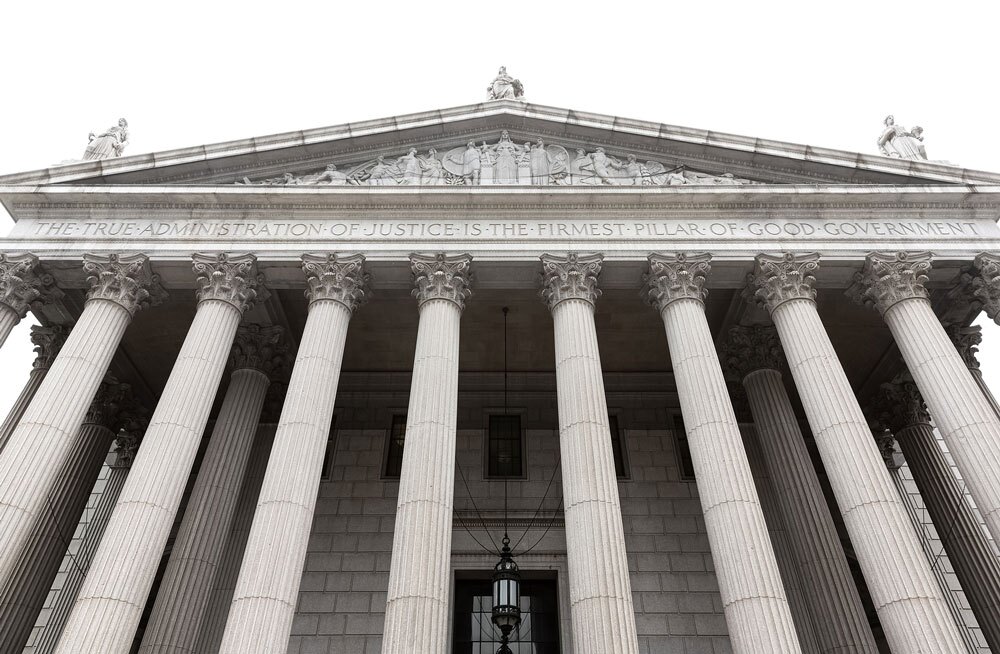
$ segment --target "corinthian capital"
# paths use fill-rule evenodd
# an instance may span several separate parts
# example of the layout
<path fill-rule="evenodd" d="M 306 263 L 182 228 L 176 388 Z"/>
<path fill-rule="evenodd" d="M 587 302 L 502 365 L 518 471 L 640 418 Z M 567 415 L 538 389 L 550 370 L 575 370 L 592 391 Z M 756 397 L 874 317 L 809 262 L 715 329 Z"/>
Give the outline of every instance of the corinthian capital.
<path fill-rule="evenodd" d="M 731 329 L 729 333 L 729 340 L 723 351 L 725 365 L 741 380 L 752 372 L 763 369 L 780 370 L 782 366 L 782 349 L 776 328 L 768 326 L 738 326 Z"/>
<path fill-rule="evenodd" d="M 879 425 L 883 426 L 898 435 L 901 430 L 914 425 L 930 425 L 930 418 L 922 397 L 916 385 L 912 380 L 906 380 L 882 384 L 875 401 L 870 409 L 871 416 Z"/>
<path fill-rule="evenodd" d="M 248 369 L 255 369 L 274 379 L 281 376 L 287 364 L 287 346 L 282 341 L 283 329 L 278 326 L 263 326 L 256 324 L 243 324 L 238 329 L 234 341 L 230 357 L 230 364 L 233 370 Z"/>
<path fill-rule="evenodd" d="M 30 328 L 30 337 L 37 357 L 33 363 L 33 369 L 46 369 L 50 367 L 58 354 L 68 334 L 68 329 L 60 325 L 40 326 L 35 325 Z"/>
<path fill-rule="evenodd" d="M 305 294 L 311 304 L 321 300 L 333 300 L 343 305 L 352 313 L 367 300 L 370 293 L 369 284 L 371 276 L 365 271 L 365 257 L 359 254 L 344 256 L 329 254 L 302 254 L 302 269 L 306 276 L 307 288 Z"/>
<path fill-rule="evenodd" d="M 928 279 L 925 273 L 930 269 L 931 254 L 927 252 L 898 252 L 894 253 L 872 253 L 868 255 L 862 272 L 855 274 L 855 283 L 847 292 L 857 302 L 875 306 L 882 315 L 896 303 L 908 299 L 925 299 L 929 296 L 924 284 Z"/>
<path fill-rule="evenodd" d="M 671 302 L 682 299 L 692 299 L 703 303 L 708 291 L 704 287 L 707 275 L 710 271 L 711 255 L 706 253 L 691 255 L 680 253 L 673 255 L 654 254 L 648 256 L 649 267 L 648 273 L 644 275 L 644 287 L 643 294 L 650 305 L 662 312 Z"/>
<path fill-rule="evenodd" d="M 109 374 L 101 383 L 95 396 L 87 411 L 84 423 L 98 425 L 112 431 L 117 431 L 120 425 L 119 418 L 122 411 L 131 401 L 131 386 L 120 382 Z"/>
<path fill-rule="evenodd" d="M 413 254 L 409 256 L 414 286 L 412 293 L 420 305 L 432 299 L 442 299 L 450 301 L 458 305 L 460 309 L 464 309 L 465 301 L 471 294 L 470 286 L 472 279 L 470 268 L 472 259 L 471 255 L 465 254 L 448 256 L 442 252 L 433 255 Z"/>
<path fill-rule="evenodd" d="M 964 326 L 957 324 L 947 327 L 946 331 L 966 365 L 969 369 L 980 369 L 980 364 L 977 358 L 978 347 L 982 341 L 982 331 L 980 326 Z"/>
<path fill-rule="evenodd" d="M 257 273 L 256 256 L 249 254 L 231 255 L 227 253 L 209 254 L 195 253 L 192 258 L 198 286 L 197 297 L 199 302 L 216 300 L 228 303 L 242 313 L 251 308 L 258 294 L 258 285 L 263 282 L 262 276 Z"/>
<path fill-rule="evenodd" d="M 134 460 L 149 422 L 147 415 L 137 404 L 127 411 L 122 412 L 121 429 L 116 438 L 116 460 L 112 467 L 123 468 L 129 468 Z"/>
<path fill-rule="evenodd" d="M 30 253 L 12 255 L 0 253 L 0 305 L 5 306 L 20 318 L 24 318 L 31 305 L 47 299 L 47 294 L 59 292 L 53 285 L 51 276 L 38 272 L 38 258 Z"/>
<path fill-rule="evenodd" d="M 564 299 L 581 299 L 593 305 L 602 292 L 598 287 L 598 278 L 602 268 L 603 254 L 587 254 L 569 253 L 564 257 L 547 254 L 541 255 L 542 269 L 542 286 L 540 295 L 551 310 Z"/>
<path fill-rule="evenodd" d="M 975 259 L 976 274 L 971 281 L 973 295 L 977 301 L 981 302 L 988 317 L 1000 325 L 1000 256 L 981 252 Z"/>
<path fill-rule="evenodd" d="M 118 304 L 134 315 L 136 311 L 159 303 L 166 296 L 159 284 L 159 276 L 152 273 L 148 258 L 142 254 L 127 255 L 109 254 L 111 255 L 84 254 L 83 265 L 87 280 L 91 287 L 88 293 L 88 300 L 105 300 Z"/>
<path fill-rule="evenodd" d="M 819 254 L 812 253 L 797 255 L 789 252 L 779 256 L 763 254 L 757 255 L 755 271 L 748 279 L 750 292 L 758 303 L 772 313 L 779 305 L 791 300 L 803 299 L 811 301 L 815 300 L 816 292 L 813 286 L 815 281 L 814 273 L 819 267 Z"/>

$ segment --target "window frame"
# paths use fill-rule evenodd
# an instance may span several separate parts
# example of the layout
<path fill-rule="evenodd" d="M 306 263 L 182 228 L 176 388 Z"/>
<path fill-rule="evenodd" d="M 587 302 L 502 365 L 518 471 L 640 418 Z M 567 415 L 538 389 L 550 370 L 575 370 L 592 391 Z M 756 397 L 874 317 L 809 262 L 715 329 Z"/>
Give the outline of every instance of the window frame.
<path fill-rule="evenodd" d="M 338 431 L 338 412 L 335 411 L 333 414 L 327 440 L 325 445 L 320 482 L 327 482 L 332 481 L 332 472 L 335 465 L 335 459 L 336 447 L 338 439 L 337 435 Z"/>
<path fill-rule="evenodd" d="M 616 477 L 618 481 L 628 481 L 632 479 L 627 440 L 627 431 L 622 424 L 622 419 L 623 411 L 619 408 L 609 408 L 608 413 L 608 422 L 610 441 L 612 448 L 612 454 L 614 460 L 614 432 L 616 431 L 621 452 L 622 466 L 622 472 L 620 475 L 616 467 Z M 613 416 L 617 430 L 611 430 Z"/>
<path fill-rule="evenodd" d="M 408 413 L 407 409 L 389 409 L 389 423 L 384 436 L 383 445 L 382 459 L 379 478 L 386 481 L 399 481 L 401 477 L 402 458 L 405 447 L 406 433 L 408 425 Z M 393 427 L 396 423 L 396 418 L 401 416 L 403 419 L 403 450 L 400 454 L 400 474 L 396 475 L 390 475 L 388 469 L 393 438 Z"/>
<path fill-rule="evenodd" d="M 528 480 L 528 465 L 526 428 L 526 409 L 520 408 L 501 408 L 488 408 L 484 410 L 483 419 L 482 455 L 483 465 L 482 471 L 484 480 Z M 492 416 L 515 416 L 519 417 L 520 433 L 521 465 L 521 475 L 490 475 L 490 421 Z"/>
<path fill-rule="evenodd" d="M 690 454 L 690 445 L 684 422 L 683 417 L 680 411 L 674 411 L 669 414 L 671 422 L 671 431 L 673 435 L 674 447 L 674 454 L 678 472 L 679 480 L 683 482 L 692 482 L 696 481 L 696 477 L 694 469 L 693 460 Z M 687 459 L 691 462 L 690 474 L 686 474 L 682 453 L 681 436 L 688 453 Z"/>

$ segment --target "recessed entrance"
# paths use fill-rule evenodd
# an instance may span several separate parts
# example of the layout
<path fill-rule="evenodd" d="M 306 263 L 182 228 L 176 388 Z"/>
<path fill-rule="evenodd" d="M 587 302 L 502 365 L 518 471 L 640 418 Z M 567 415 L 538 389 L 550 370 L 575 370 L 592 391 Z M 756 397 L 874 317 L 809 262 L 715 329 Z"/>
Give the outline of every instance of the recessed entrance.
<path fill-rule="evenodd" d="M 492 586 L 489 577 L 456 580 L 453 629 L 453 654 L 494 654 L 499 646 L 500 633 L 491 622 L 492 598 Z M 560 648 L 556 579 L 527 579 L 521 581 L 521 603 L 522 621 L 519 629 L 509 646 L 513 654 L 559 654 Z"/>

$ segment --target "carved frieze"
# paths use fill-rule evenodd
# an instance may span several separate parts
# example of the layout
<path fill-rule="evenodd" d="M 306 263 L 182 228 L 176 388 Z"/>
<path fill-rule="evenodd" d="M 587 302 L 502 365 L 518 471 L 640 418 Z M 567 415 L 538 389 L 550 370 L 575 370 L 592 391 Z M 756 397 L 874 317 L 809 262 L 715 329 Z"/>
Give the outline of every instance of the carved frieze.
<path fill-rule="evenodd" d="M 0 305 L 6 306 L 20 318 L 24 318 L 31 306 L 57 299 L 63 295 L 54 285 L 54 281 L 52 277 L 39 270 L 37 257 L 29 253 L 19 254 L 10 254 L 0 253 Z"/>
<path fill-rule="evenodd" d="M 210 254 L 196 253 L 192 257 L 194 271 L 196 275 L 198 289 L 196 294 L 199 302 L 217 300 L 230 304 L 242 313 L 252 307 L 259 291 L 258 286 L 263 284 L 263 276 L 258 274 L 256 266 L 256 257 L 251 254 L 232 255 L 227 253 Z"/>
<path fill-rule="evenodd" d="M 909 299 L 928 299 L 928 293 L 924 285 L 928 278 L 925 273 L 930 269 L 931 254 L 927 252 L 897 252 L 895 253 L 872 253 L 867 256 L 863 271 L 855 274 L 853 286 L 847 290 L 847 295 L 859 303 L 875 306 L 882 315 L 899 301 Z"/>
<path fill-rule="evenodd" d="M 30 329 L 30 339 L 34 346 L 36 357 L 32 365 L 36 369 L 46 369 L 50 368 L 66 339 L 70 330 L 60 325 L 41 326 L 33 325 Z"/>
<path fill-rule="evenodd" d="M 771 312 L 786 301 L 800 299 L 815 301 L 816 292 L 813 286 L 815 282 L 814 272 L 819 268 L 819 255 L 814 253 L 801 254 L 797 255 L 789 252 L 779 256 L 763 254 L 757 256 L 755 271 L 748 278 L 748 294 L 764 308 Z"/>
<path fill-rule="evenodd" d="M 1000 325 L 1000 256 L 986 253 L 980 253 L 975 260 L 976 275 L 971 280 L 973 297 L 981 304 L 988 317 Z"/>
<path fill-rule="evenodd" d="M 704 286 L 706 278 L 711 269 L 710 265 L 711 255 L 706 253 L 690 255 L 682 253 L 667 255 L 654 253 L 648 256 L 648 271 L 644 276 L 644 289 L 643 294 L 649 304 L 661 311 L 673 301 L 681 299 L 693 299 L 703 303 L 708 293 Z"/>
<path fill-rule="evenodd" d="M 771 326 L 736 326 L 729 331 L 729 339 L 723 351 L 723 361 L 740 381 L 752 372 L 765 369 L 774 370 L 781 370 L 783 358 L 782 348 L 776 329 Z"/>
<path fill-rule="evenodd" d="M 320 300 L 331 300 L 339 302 L 353 312 L 370 297 L 369 284 L 371 277 L 365 268 L 365 256 L 358 254 L 343 256 L 333 253 L 302 255 L 302 268 L 306 278 L 307 287 L 305 295 L 311 304 Z"/>
<path fill-rule="evenodd" d="M 284 377 L 288 364 L 288 346 L 282 342 L 283 330 L 280 326 L 264 326 L 257 324 L 241 324 L 237 331 L 230 356 L 230 365 L 233 370 L 248 369 L 258 370 L 272 379 Z"/>
<path fill-rule="evenodd" d="M 152 272 L 148 258 L 143 254 L 124 255 L 112 254 L 108 255 L 84 254 L 83 265 L 90 288 L 88 295 L 88 300 L 107 300 L 118 304 L 134 315 L 139 309 L 153 306 L 161 302 L 166 296 L 159 282 L 159 276 Z"/>
<path fill-rule="evenodd" d="M 541 256 L 542 268 L 541 297 L 551 310 L 564 299 L 579 299 L 594 304 L 603 292 L 598 286 L 598 279 L 602 268 L 603 254 L 582 254 L 570 252 L 564 257 L 547 254 Z"/>
<path fill-rule="evenodd" d="M 472 281 L 471 266 L 472 258 L 469 254 L 451 255 L 438 253 L 433 255 L 415 254 L 410 255 L 411 270 L 414 286 L 412 293 L 420 305 L 432 299 L 443 299 L 453 302 L 463 309 L 467 298 L 472 294 L 470 286 Z"/>
<path fill-rule="evenodd" d="M 395 155 L 380 155 L 373 159 L 339 168 L 331 162 L 324 169 L 297 175 L 291 172 L 257 181 L 244 177 L 234 183 L 242 185 L 287 186 L 471 186 L 522 185 L 601 186 L 668 186 L 689 185 L 734 186 L 757 183 L 728 173 L 716 174 L 688 170 L 685 166 L 668 166 L 658 161 L 640 161 L 637 154 L 627 152 L 611 154 L 603 147 L 566 149 L 563 145 L 548 143 L 539 138 L 523 143 L 516 143 L 505 129 L 494 143 L 469 141 L 464 145 L 440 152 L 432 148 L 422 155 L 416 147 Z"/>

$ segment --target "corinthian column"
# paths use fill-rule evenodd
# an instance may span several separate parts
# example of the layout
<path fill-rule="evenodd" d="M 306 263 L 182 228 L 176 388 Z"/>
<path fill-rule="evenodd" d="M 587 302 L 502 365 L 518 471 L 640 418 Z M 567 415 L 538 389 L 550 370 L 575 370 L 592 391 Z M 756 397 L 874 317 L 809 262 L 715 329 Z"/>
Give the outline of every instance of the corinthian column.
<path fill-rule="evenodd" d="M 430 654 L 444 654 L 448 643 L 449 605 L 457 414 L 460 317 L 469 294 L 471 256 L 466 255 L 448 256 L 441 254 L 430 256 L 413 254 L 410 258 L 420 316 L 407 417 L 407 424 L 395 523 L 382 650 L 383 654 L 403 654 L 416 648 Z"/>
<path fill-rule="evenodd" d="M 749 464 L 704 309 L 705 280 L 710 268 L 708 254 L 671 256 L 651 254 L 646 278 L 645 297 L 659 312 L 665 328 L 669 351 L 713 558 L 734 653 L 741 654 L 801 653 L 791 614 Z"/>
<path fill-rule="evenodd" d="M 820 617 L 816 622 L 820 651 L 830 653 L 854 652 L 876 654 L 877 648 L 829 510 L 781 375 L 782 359 L 780 342 L 774 327 L 736 327 L 731 330 L 727 353 L 727 363 L 741 380 L 747 395 L 765 465 L 776 489 L 777 504 L 785 522 L 802 581 L 802 588 L 813 615 Z"/>
<path fill-rule="evenodd" d="M 26 315 L 29 308 L 43 297 L 47 287 L 52 286 L 52 277 L 37 274 L 38 258 L 31 254 L 22 254 L 12 255 L 0 253 L 0 346 L 2 346 L 12 330 Z"/>
<path fill-rule="evenodd" d="M 230 361 L 233 372 L 180 526 L 139 651 L 166 654 L 192 651 L 208 604 L 215 574 L 228 534 L 264 400 L 273 375 L 280 372 L 286 348 L 280 345 L 282 328 L 245 325 L 238 329 Z"/>
<path fill-rule="evenodd" d="M 150 289 L 157 289 L 157 279 L 150 271 L 148 260 L 142 255 L 120 256 L 84 255 L 84 265 L 91 287 L 84 310 L 0 455 L 0 585 L 6 583 L 15 571 L 18 555 L 25 545 L 37 520 L 46 510 L 47 499 L 73 449 L 78 430 L 105 374 L 127 326 L 138 309 L 151 303 Z"/>
<path fill-rule="evenodd" d="M 601 292 L 597 285 L 603 255 L 570 253 L 566 258 L 547 254 L 541 257 L 543 274 L 541 295 L 553 315 L 557 395 L 570 598 L 574 651 L 578 654 L 637 654 L 638 643 L 616 475 L 612 450 L 606 398 L 594 319 L 595 303 Z"/>
<path fill-rule="evenodd" d="M 977 301 L 981 303 L 984 310 L 989 318 L 1000 325 L 1000 256 L 981 252 L 976 258 L 974 262 L 976 273 L 971 282 L 973 295 Z"/>
<path fill-rule="evenodd" d="M 976 503 L 994 537 L 1000 539 L 1000 419 L 983 395 L 932 309 L 924 283 L 930 266 L 931 253 L 899 253 L 892 254 L 872 253 L 867 258 L 864 271 L 857 276 L 858 299 L 875 306 L 889 327 L 909 370 L 921 392 Z"/>
<path fill-rule="evenodd" d="M 193 255 L 198 291 L 198 309 L 150 422 L 137 455 L 56 651 L 62 654 L 79 653 L 128 654 L 186 485 L 239 322 L 256 296 L 257 275 L 253 255 Z"/>
<path fill-rule="evenodd" d="M 757 300 L 768 310 L 775 325 L 818 448 L 890 647 L 894 654 L 963 653 L 964 647 L 902 504 L 870 434 L 870 430 L 816 309 L 813 272 L 818 268 L 818 255 L 787 255 L 781 256 L 758 255 L 756 270 L 751 282 Z"/>
<path fill-rule="evenodd" d="M 0 588 L 0 644 L 0 651 L 21 651 L 30 636 L 36 618 L 41 610 L 83 512 L 119 425 L 119 412 L 130 396 L 130 387 L 108 376 L 101 385 L 79 430 L 75 444 L 48 498 L 46 510 L 34 526 L 31 536 L 19 556 L 17 572 Z"/>
<path fill-rule="evenodd" d="M 992 649 L 1000 651 L 1000 561 L 995 554 L 971 506 L 966 500 L 961 486 L 939 445 L 919 391 L 913 382 L 883 384 L 876 412 L 878 421 L 893 433 L 901 448 L 926 506 L 985 638 Z"/>
<path fill-rule="evenodd" d="M 27 382 L 0 428 L 0 453 L 4 448 L 7 442 L 33 398 L 65 340 L 67 331 L 64 327 L 58 325 L 46 326 L 31 326 L 31 341 L 35 345 L 34 350 L 37 355 Z"/>
<path fill-rule="evenodd" d="M 324 448 L 329 436 L 348 325 L 352 314 L 367 294 L 368 275 L 364 271 L 364 256 L 302 255 L 309 304 L 308 315 L 289 383 L 267 469 L 260 493 L 220 651 L 226 654 L 273 654 L 287 650 L 321 475 Z"/>
<path fill-rule="evenodd" d="M 110 466 L 104 489 L 99 498 L 84 533 L 81 544 L 74 558 L 76 564 L 68 568 L 65 581 L 59 591 L 43 630 L 36 643 L 34 654 L 53 654 L 84 580 L 85 571 L 89 568 L 116 504 L 147 424 L 148 420 L 135 413 L 122 418 L 124 425 L 116 440 L 116 447 Z"/>
<path fill-rule="evenodd" d="M 980 390 L 996 414 L 1000 417 L 1000 405 L 983 378 L 977 355 L 978 347 L 982 341 L 982 328 L 978 326 L 972 326 L 964 327 L 960 325 L 953 325 L 947 328 L 948 335 Z"/>

